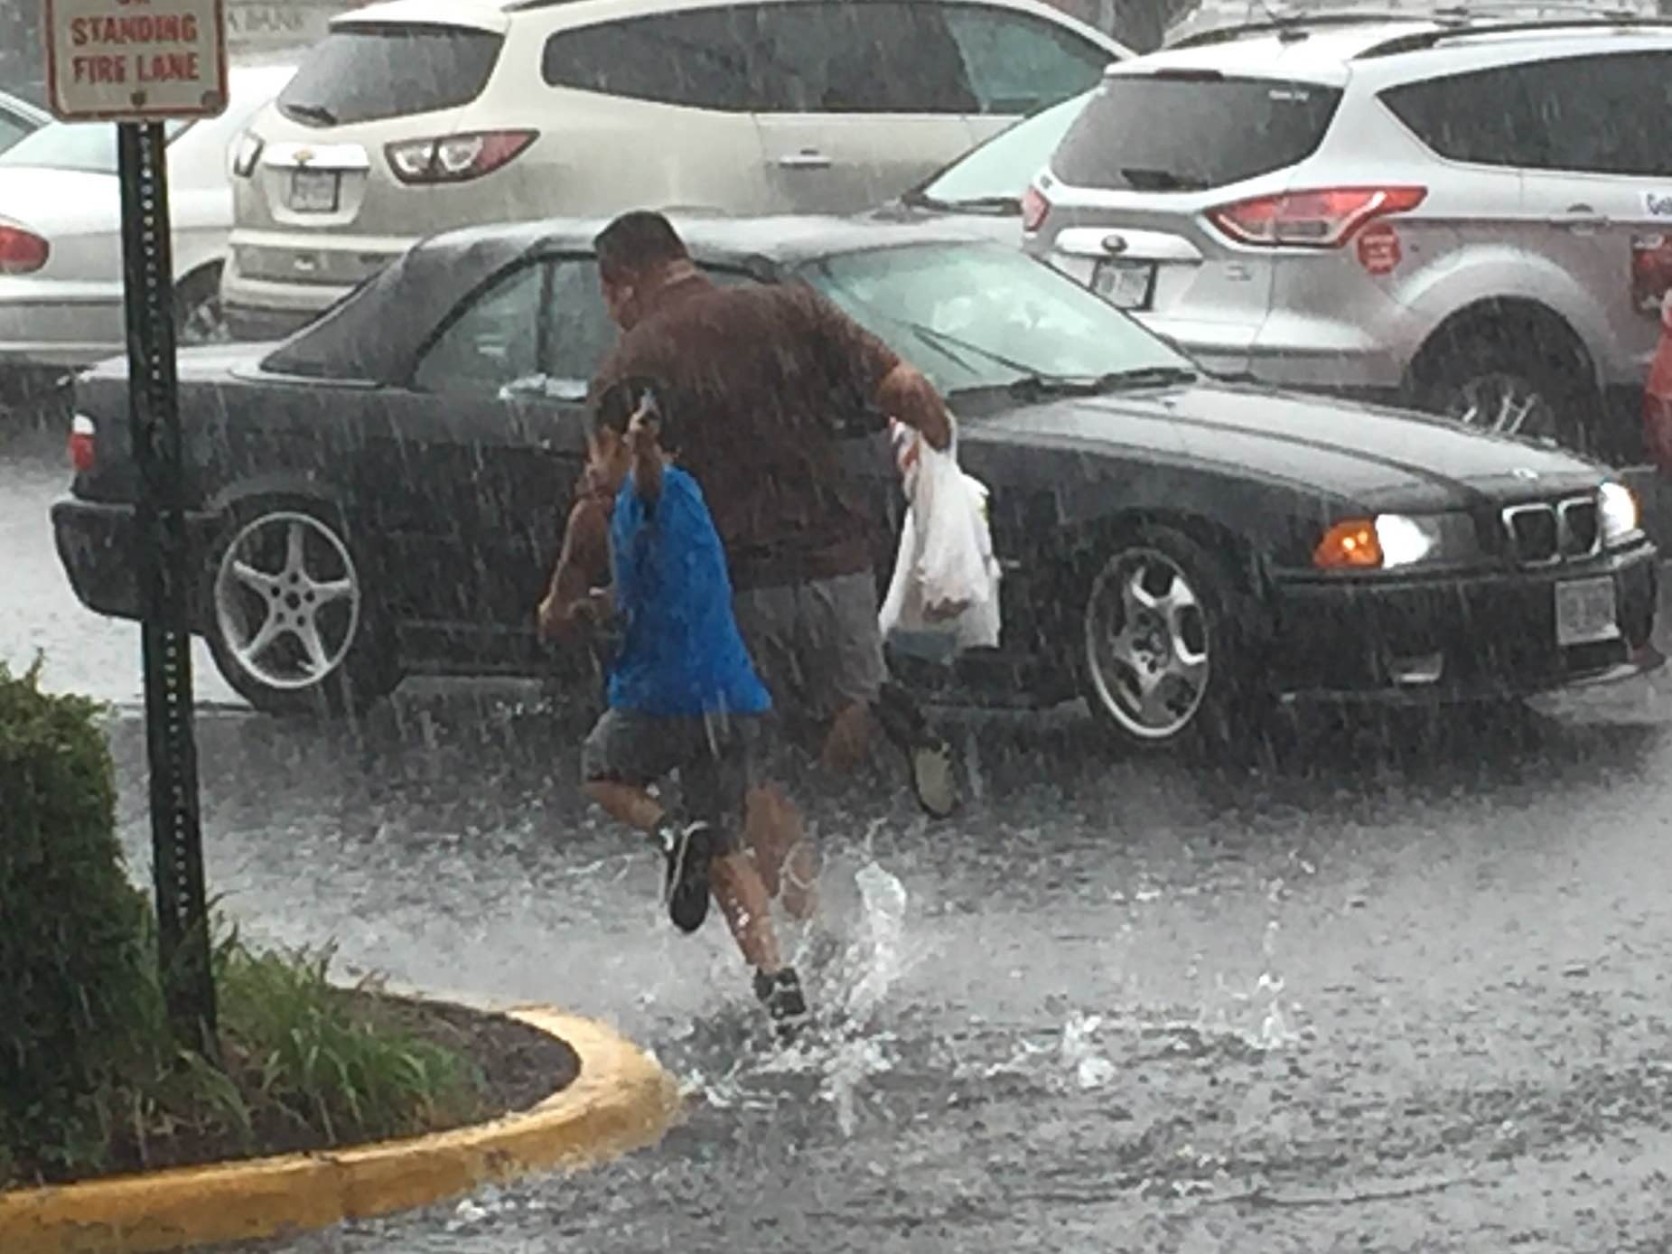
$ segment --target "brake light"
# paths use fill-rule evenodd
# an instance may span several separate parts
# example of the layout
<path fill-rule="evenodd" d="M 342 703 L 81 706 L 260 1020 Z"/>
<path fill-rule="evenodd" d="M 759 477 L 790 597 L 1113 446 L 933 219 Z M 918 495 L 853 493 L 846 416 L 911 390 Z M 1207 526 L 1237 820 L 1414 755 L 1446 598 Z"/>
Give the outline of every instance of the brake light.
<path fill-rule="evenodd" d="M 0 222 L 0 274 L 23 274 L 37 271 L 45 265 L 50 252 L 50 245 L 46 239 L 18 225 Z"/>
<path fill-rule="evenodd" d="M 1282 246 L 1326 249 L 1342 247 L 1366 222 L 1387 215 L 1410 211 L 1423 202 L 1427 188 L 1397 185 L 1393 187 L 1358 187 L 1297 191 L 1253 198 L 1208 210 L 1207 217 L 1220 230 L 1240 243 L 1272 247 Z"/>
<path fill-rule="evenodd" d="M 531 129 L 461 134 L 394 143 L 386 146 L 386 157 L 396 178 L 404 184 L 428 184 L 464 182 L 483 176 L 505 165 L 527 148 L 539 134 Z"/>
<path fill-rule="evenodd" d="M 247 178 L 252 175 L 264 147 L 264 141 L 252 131 L 246 130 L 238 138 L 233 147 L 231 163 L 231 173 L 238 178 Z"/>
<path fill-rule="evenodd" d="M 1652 317 L 1662 313 L 1662 301 L 1672 289 L 1672 235 L 1657 234 L 1634 237 L 1632 244 L 1631 273 L 1631 291 L 1634 304 L 1639 311 Z"/>
<path fill-rule="evenodd" d="M 1022 210 L 1022 225 L 1024 232 L 1030 233 L 1035 232 L 1043 225 L 1051 209 L 1051 203 L 1038 188 L 1030 185 L 1024 193 L 1021 204 Z"/>
<path fill-rule="evenodd" d="M 79 414 L 74 416 L 68 441 L 68 456 L 74 471 L 79 474 L 85 474 L 93 469 L 96 459 L 96 428 L 91 418 Z"/>
<path fill-rule="evenodd" d="M 1324 569 L 1361 568 L 1379 568 L 1383 563 L 1383 552 L 1373 519 L 1356 518 L 1341 521 L 1330 527 L 1316 546 L 1313 556 L 1314 566 Z"/>

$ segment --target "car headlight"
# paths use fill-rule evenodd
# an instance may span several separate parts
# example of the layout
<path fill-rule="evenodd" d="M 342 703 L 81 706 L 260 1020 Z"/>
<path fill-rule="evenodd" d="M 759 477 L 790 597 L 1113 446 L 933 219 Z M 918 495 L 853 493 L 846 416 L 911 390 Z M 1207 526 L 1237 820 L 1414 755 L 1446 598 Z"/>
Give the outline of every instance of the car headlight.
<path fill-rule="evenodd" d="M 1612 547 L 1636 540 L 1642 536 L 1640 509 L 1635 493 L 1624 484 L 1614 481 L 1605 481 L 1599 489 L 1597 501 L 1601 539 L 1604 547 Z"/>
<path fill-rule="evenodd" d="M 1379 514 L 1342 520 L 1328 528 L 1313 550 L 1313 564 L 1320 569 L 1396 569 L 1425 564 L 1445 564 L 1468 559 L 1475 547 L 1472 519 L 1463 514 L 1435 514 L 1423 515 Z"/>

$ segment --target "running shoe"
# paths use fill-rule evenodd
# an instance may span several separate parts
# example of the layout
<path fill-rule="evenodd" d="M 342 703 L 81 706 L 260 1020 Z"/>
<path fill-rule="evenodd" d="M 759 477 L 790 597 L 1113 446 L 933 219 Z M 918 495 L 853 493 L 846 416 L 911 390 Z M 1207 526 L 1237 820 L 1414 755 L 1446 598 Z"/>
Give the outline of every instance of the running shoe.
<path fill-rule="evenodd" d="M 947 741 L 932 730 L 917 704 L 903 688 L 892 682 L 883 686 L 874 707 L 875 714 L 886 735 L 905 754 L 913 791 L 920 807 L 933 818 L 946 818 L 956 812 L 960 803 L 953 752 Z"/>
<path fill-rule="evenodd" d="M 711 824 L 698 820 L 681 828 L 666 823 L 656 834 L 665 858 L 664 898 L 671 921 L 683 932 L 692 933 L 701 927 L 707 916 L 710 894 L 710 869 L 717 847 L 717 834 Z"/>
<path fill-rule="evenodd" d="M 810 1015 L 798 976 L 793 968 L 786 967 L 773 974 L 757 971 L 754 977 L 754 989 L 757 997 L 765 1007 L 780 1041 L 787 1043 L 795 1038 L 810 1022 Z"/>

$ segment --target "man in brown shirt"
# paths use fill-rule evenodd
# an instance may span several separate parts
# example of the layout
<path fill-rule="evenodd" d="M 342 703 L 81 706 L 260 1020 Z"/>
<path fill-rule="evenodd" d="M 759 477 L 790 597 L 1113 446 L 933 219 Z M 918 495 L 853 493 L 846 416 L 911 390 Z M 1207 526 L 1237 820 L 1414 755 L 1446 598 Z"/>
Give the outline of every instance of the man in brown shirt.
<path fill-rule="evenodd" d="M 848 771 L 865 758 L 876 714 L 901 707 L 899 690 L 887 691 L 872 555 L 873 521 L 843 476 L 840 439 L 862 428 L 883 429 L 886 414 L 921 431 L 936 449 L 948 446 L 952 418 L 926 377 L 806 284 L 717 285 L 698 270 L 671 224 L 660 214 L 633 211 L 616 219 L 595 240 L 604 297 L 623 334 L 593 381 L 593 403 L 606 404 L 624 378 L 654 379 L 661 401 L 685 431 L 684 465 L 700 484 L 726 549 L 738 624 L 791 735 L 811 733 L 826 766 Z M 949 754 L 937 739 L 909 745 L 919 799 L 934 812 L 952 806 Z M 799 828 L 799 816 L 777 789 L 754 799 L 763 827 Z"/>

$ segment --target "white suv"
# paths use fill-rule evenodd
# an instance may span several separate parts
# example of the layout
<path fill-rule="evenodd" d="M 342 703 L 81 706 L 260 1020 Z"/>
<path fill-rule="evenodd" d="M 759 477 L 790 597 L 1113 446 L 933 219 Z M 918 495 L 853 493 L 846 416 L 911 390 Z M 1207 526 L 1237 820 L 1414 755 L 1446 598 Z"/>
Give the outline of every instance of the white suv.
<path fill-rule="evenodd" d="M 1405 21 L 1335 15 L 1206 34 L 1112 68 L 1025 198 L 1025 244 L 1221 370 L 1280 385 L 1345 392 L 1410 404 L 1507 432 L 1555 438 L 1617 461 L 1638 456 L 1641 385 L 1656 339 L 1658 299 L 1672 275 L 1672 24 L 1624 19 L 1512 23 L 1452 19 Z"/>
<path fill-rule="evenodd" d="M 236 158 L 236 227 L 222 291 L 229 325 L 242 338 L 283 333 L 306 321 L 421 236 L 459 225 L 562 214 L 602 216 L 635 206 L 741 213 L 862 210 L 896 194 L 1018 117 L 1088 90 L 1127 49 L 1036 0 L 395 0 L 338 17 L 276 102 L 253 122 Z"/>

